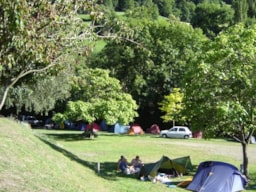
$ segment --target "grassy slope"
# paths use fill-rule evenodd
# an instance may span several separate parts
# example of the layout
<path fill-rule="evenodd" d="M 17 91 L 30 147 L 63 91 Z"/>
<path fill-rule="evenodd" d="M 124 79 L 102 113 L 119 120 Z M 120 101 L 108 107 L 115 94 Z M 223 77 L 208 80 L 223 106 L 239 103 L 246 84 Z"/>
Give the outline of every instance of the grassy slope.
<path fill-rule="evenodd" d="M 33 130 L 21 124 L 6 119 L 0 118 L 0 191 L 6 191 L 10 192 L 15 191 L 57 191 L 68 192 L 74 191 L 78 192 L 83 191 L 90 192 L 99 191 L 110 192 L 128 191 L 138 192 L 151 191 L 173 191 L 181 192 L 186 190 L 180 188 L 170 189 L 161 184 L 155 184 L 148 182 L 142 182 L 131 176 L 126 176 L 116 173 L 116 161 L 122 153 L 130 160 L 137 154 L 141 156 L 145 163 L 157 161 L 163 154 L 173 158 L 190 155 L 194 166 L 205 160 L 222 160 L 233 164 L 239 166 L 241 159 L 241 147 L 239 144 L 220 140 L 207 141 L 203 140 L 186 140 L 164 139 L 152 135 L 136 136 L 122 136 L 106 133 L 100 133 L 99 137 L 93 140 L 84 139 L 80 137 L 80 132 L 48 130 Z M 256 177 L 256 145 L 250 145 L 248 151 L 250 159 L 250 169 L 253 179 Z M 252 179 L 249 191 L 255 191 L 253 189 L 256 185 L 255 180 Z M 101 162 L 101 173 L 97 175 L 97 162 Z M 192 175 L 172 180 L 175 181 L 181 181 Z"/>
<path fill-rule="evenodd" d="M 51 146 L 34 136 L 31 129 L 25 126 L 6 119 L 1 118 L 0 123 L 0 191 L 16 192 L 17 191 L 38 191 L 36 192 L 45 191 L 111 191 L 108 183 L 103 179 L 97 176 L 94 171 L 72 160 L 58 151 Z M 95 181 L 101 185 L 90 186 L 86 185 L 87 181 L 91 183 Z"/>

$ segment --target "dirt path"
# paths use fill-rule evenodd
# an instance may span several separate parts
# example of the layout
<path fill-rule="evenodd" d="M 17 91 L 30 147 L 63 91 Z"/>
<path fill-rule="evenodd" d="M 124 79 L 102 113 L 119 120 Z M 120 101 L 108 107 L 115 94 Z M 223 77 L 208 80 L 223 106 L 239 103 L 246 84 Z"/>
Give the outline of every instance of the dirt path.
<path fill-rule="evenodd" d="M 225 145 L 217 143 L 210 143 L 206 142 L 202 143 L 193 143 L 189 142 L 187 143 L 182 143 L 183 146 L 196 147 L 200 148 L 200 150 L 204 150 L 208 153 L 210 153 L 218 155 L 227 155 L 227 154 L 237 160 L 242 162 L 242 148 L 241 144 L 235 143 L 233 144 L 235 145 Z M 250 163 L 256 163 L 256 144 L 249 144 L 247 148 L 247 152 L 249 159 Z M 178 142 L 172 142 L 173 145 L 180 145 L 180 143 Z"/>

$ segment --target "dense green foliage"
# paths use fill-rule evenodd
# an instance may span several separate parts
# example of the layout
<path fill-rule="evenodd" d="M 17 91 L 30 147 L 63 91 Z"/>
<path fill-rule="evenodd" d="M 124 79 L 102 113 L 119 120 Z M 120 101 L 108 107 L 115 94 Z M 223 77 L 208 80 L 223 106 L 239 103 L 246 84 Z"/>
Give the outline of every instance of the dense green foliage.
<path fill-rule="evenodd" d="M 140 7 L 147 6 L 151 4 L 152 10 L 155 4 L 157 8 L 158 12 L 161 16 L 167 17 L 175 17 L 182 21 L 186 22 L 190 22 L 195 19 L 199 17 L 198 11 L 203 7 L 205 8 L 203 12 L 208 13 L 202 17 L 203 20 L 208 21 L 208 24 L 199 25 L 200 28 L 207 28 L 207 30 L 218 30 L 221 26 L 221 28 L 230 26 L 230 22 L 233 23 L 243 22 L 248 24 L 255 23 L 256 10 L 255 1 L 253 0 L 131 0 L 127 1 L 115 0 L 109 0 L 103 4 L 107 7 L 117 11 L 124 11 L 131 10 L 135 8 Z M 216 28 L 218 29 L 214 29 L 209 21 L 213 21 Z M 206 34 L 210 33 L 208 31 Z M 217 31 L 213 31 L 214 33 Z"/>
<path fill-rule="evenodd" d="M 177 121 L 180 123 L 184 124 L 187 119 L 183 116 L 179 116 L 181 115 L 181 111 L 184 110 L 184 105 L 183 101 L 184 95 L 185 94 L 180 91 L 180 88 L 174 88 L 172 92 L 168 95 L 165 96 L 163 100 L 159 103 L 160 107 L 160 110 L 164 112 L 165 113 L 162 117 L 162 118 L 164 122 L 169 122 L 171 119 L 173 122 L 173 126 L 175 126 L 175 121 Z"/>
<path fill-rule="evenodd" d="M 256 114 L 256 78 L 255 74 L 256 64 L 256 28 L 254 27 L 247 29 L 242 25 L 237 25 L 219 36 L 212 42 L 206 44 L 204 53 L 197 58 L 187 70 L 186 78 L 184 78 L 185 86 L 184 85 L 185 97 L 185 111 L 188 115 L 193 127 L 205 130 L 205 134 L 216 134 L 218 131 L 225 135 L 233 136 L 233 138 L 241 143 L 243 147 L 243 152 L 245 169 L 245 173 L 248 177 L 248 160 L 246 146 L 250 143 L 250 139 L 256 128 L 255 116 Z"/>
<path fill-rule="evenodd" d="M 185 66 L 194 58 L 194 53 L 199 51 L 205 39 L 200 30 L 196 30 L 189 24 L 181 22 L 170 22 L 166 21 L 160 22 L 155 22 L 145 21 L 141 23 L 131 20 L 130 23 L 135 32 L 135 41 L 139 42 L 139 46 L 136 44 L 128 42 L 121 42 L 121 43 L 113 41 L 108 43 L 102 51 L 90 58 L 90 67 L 98 67 L 110 70 L 112 75 L 121 81 L 123 88 L 132 95 L 139 105 L 140 115 L 147 114 L 152 116 L 152 121 L 158 112 L 158 104 L 163 98 L 163 96 L 169 94 L 174 87 L 179 87 L 185 71 Z M 152 122 L 148 122 L 148 127 Z"/>
<path fill-rule="evenodd" d="M 64 114 L 58 113 L 53 117 L 56 122 L 67 120 L 68 119 L 74 121 L 82 121 L 92 123 L 97 120 L 103 120 L 110 125 L 112 125 L 118 122 L 122 124 L 127 124 L 130 122 L 132 122 L 137 115 L 137 105 L 130 95 L 122 92 L 122 89 L 120 83 L 117 79 L 109 77 L 109 72 L 105 70 L 99 69 L 80 69 L 78 72 L 77 77 L 74 78 L 73 87 L 73 95 L 72 99 L 68 104 Z"/>

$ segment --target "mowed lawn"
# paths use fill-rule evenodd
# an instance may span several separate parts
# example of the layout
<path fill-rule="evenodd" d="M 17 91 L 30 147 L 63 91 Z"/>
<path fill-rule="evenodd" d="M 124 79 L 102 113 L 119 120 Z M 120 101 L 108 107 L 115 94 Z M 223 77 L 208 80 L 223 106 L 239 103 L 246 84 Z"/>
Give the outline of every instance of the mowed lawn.
<path fill-rule="evenodd" d="M 213 139 L 209 140 L 199 139 L 169 139 L 161 138 L 157 135 L 151 135 L 147 134 L 130 136 L 126 135 L 117 135 L 112 133 L 100 132 L 97 138 L 91 140 L 81 137 L 82 131 L 32 129 L 22 124 L 0 117 L 0 191 L 6 191 L 10 192 L 19 191 L 42 191 L 53 192 L 57 191 L 68 192 L 78 192 L 82 191 L 91 192 L 97 191 L 108 192 L 117 192 L 124 191 L 128 192 L 161 191 L 166 191 L 181 192 L 186 190 L 178 187 L 174 188 L 169 188 L 164 184 L 140 181 L 140 180 L 131 175 L 127 176 L 116 171 L 117 161 L 122 154 L 130 161 L 138 154 L 145 163 L 157 162 L 164 155 L 172 158 L 176 158 L 189 155 L 196 171 L 196 166 L 201 162 L 210 160 L 223 161 L 234 165 L 239 168 L 242 161 L 242 148 L 240 144 L 235 142 L 222 139 Z M 251 179 L 248 187 L 246 191 L 256 191 L 256 144 L 250 144 L 248 148 L 249 162 L 249 168 Z M 192 177 L 194 173 L 194 171 L 183 177 L 172 179 L 173 185 Z"/>
<path fill-rule="evenodd" d="M 140 156 L 144 163 L 150 163 L 158 161 L 163 155 L 170 157 L 171 159 L 186 156 L 190 156 L 192 163 L 195 167 L 194 171 L 196 171 L 196 167 L 200 162 L 209 160 L 222 161 L 232 164 L 239 168 L 242 161 L 242 149 L 241 144 L 229 140 L 221 139 L 213 139 L 209 140 L 199 139 L 190 139 L 186 140 L 182 139 L 171 139 L 161 138 L 157 135 L 146 134 L 142 135 L 118 135 L 113 133 L 103 132 L 98 132 L 99 136 L 93 140 L 87 139 L 81 137 L 82 131 L 76 131 L 44 130 L 34 130 L 35 132 L 46 135 L 78 158 L 87 162 L 93 166 L 91 168 L 98 172 L 98 165 L 102 169 L 98 175 L 103 178 L 112 180 L 114 178 L 112 185 L 116 185 L 117 191 L 121 190 L 128 191 L 146 191 L 149 187 L 151 191 L 157 191 L 160 189 L 156 185 L 164 185 L 162 184 L 155 184 L 138 180 L 132 176 L 125 176 L 116 172 L 116 163 L 120 155 L 124 155 L 130 162 L 136 155 Z M 252 176 L 253 177 L 250 183 L 250 187 L 252 191 L 256 190 L 255 178 L 256 174 L 256 144 L 250 144 L 248 148 L 249 164 L 249 169 Z M 193 176 L 194 172 L 192 172 L 187 175 L 180 178 L 173 179 L 173 183 L 186 180 L 189 177 Z M 172 189 L 162 186 L 160 190 L 169 191 L 188 191 L 180 188 Z"/>

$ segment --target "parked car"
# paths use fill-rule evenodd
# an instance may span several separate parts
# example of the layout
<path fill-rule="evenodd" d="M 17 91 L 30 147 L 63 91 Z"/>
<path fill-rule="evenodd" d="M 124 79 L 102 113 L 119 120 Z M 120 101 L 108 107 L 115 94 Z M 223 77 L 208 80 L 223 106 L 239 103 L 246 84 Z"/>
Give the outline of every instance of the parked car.
<path fill-rule="evenodd" d="M 192 137 L 192 133 L 188 127 L 184 126 L 175 126 L 173 127 L 168 130 L 163 130 L 160 132 L 160 136 L 165 138 L 169 137 L 170 138 L 182 138 L 187 139 Z"/>
<path fill-rule="evenodd" d="M 21 121 L 24 122 L 25 122 L 31 125 L 31 127 L 38 127 L 42 126 L 43 122 L 42 120 L 35 119 L 37 118 L 34 116 L 29 116 L 21 115 L 20 118 Z"/>

